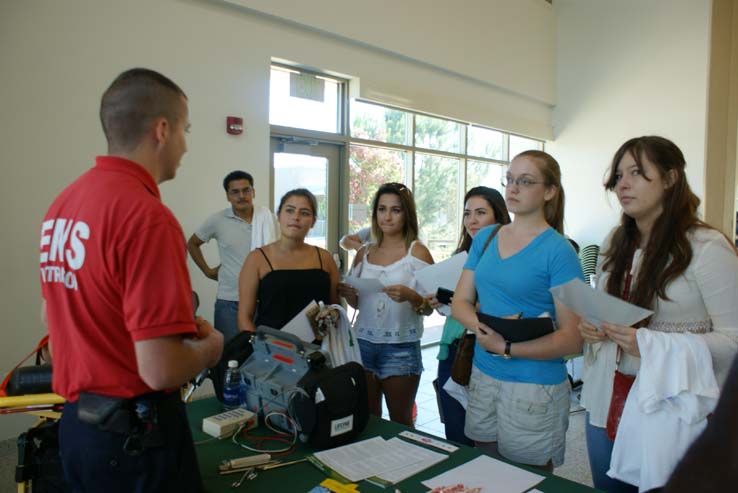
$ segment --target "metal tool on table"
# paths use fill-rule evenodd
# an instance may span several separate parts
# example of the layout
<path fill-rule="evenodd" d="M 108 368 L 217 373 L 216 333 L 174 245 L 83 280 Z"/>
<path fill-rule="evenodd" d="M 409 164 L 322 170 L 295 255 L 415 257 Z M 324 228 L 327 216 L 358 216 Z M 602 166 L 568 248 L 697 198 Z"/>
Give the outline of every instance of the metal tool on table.
<path fill-rule="evenodd" d="M 266 453 L 227 460 L 223 460 L 219 465 L 219 470 L 221 474 L 228 473 L 234 471 L 241 471 L 248 468 L 252 468 L 256 466 L 266 464 L 271 461 L 271 455 Z"/>
<path fill-rule="evenodd" d="M 286 466 L 294 464 L 303 462 L 307 462 L 308 460 L 306 457 L 301 459 L 293 460 L 294 461 L 280 462 L 278 461 L 271 463 L 264 464 L 256 467 L 256 469 L 263 471 L 280 468 Z"/>
<path fill-rule="evenodd" d="M 219 467 L 219 475 L 224 475 L 242 473 L 250 469 L 254 469 L 258 471 L 265 471 L 299 463 L 308 461 L 307 457 L 295 460 L 289 461 L 270 460 L 259 464 L 252 464 L 236 466 L 232 467 L 228 465 L 229 461 L 222 461 Z"/>
<path fill-rule="evenodd" d="M 236 488 L 240 487 L 244 480 L 252 480 L 257 477 L 257 473 L 253 467 L 252 467 L 245 470 L 239 480 L 236 481 L 231 484 L 231 488 Z"/>

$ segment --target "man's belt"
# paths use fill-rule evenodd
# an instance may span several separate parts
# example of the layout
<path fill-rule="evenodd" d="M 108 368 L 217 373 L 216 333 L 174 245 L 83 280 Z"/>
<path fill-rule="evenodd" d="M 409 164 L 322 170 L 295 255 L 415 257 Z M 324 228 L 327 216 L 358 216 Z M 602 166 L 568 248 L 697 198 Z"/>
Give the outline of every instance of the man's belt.
<path fill-rule="evenodd" d="M 167 399 L 178 398 L 177 394 L 165 394 L 161 392 L 146 394 L 129 399 L 106 396 L 92 393 L 81 392 L 77 405 L 78 419 L 82 422 L 96 426 L 99 430 L 128 436 L 123 446 L 124 451 L 130 455 L 138 455 L 148 448 L 161 447 L 164 443 L 159 423 L 159 405 Z"/>

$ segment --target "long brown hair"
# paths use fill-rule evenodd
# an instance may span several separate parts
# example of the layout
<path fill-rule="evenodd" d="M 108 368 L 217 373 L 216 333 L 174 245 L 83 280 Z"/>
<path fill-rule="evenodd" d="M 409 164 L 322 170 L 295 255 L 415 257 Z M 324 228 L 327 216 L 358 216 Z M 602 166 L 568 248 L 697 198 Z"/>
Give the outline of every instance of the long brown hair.
<path fill-rule="evenodd" d="M 547 223 L 562 235 L 564 234 L 564 228 L 563 224 L 564 218 L 565 194 L 561 181 L 561 172 L 559 164 L 551 155 L 543 151 L 535 150 L 527 150 L 518 154 L 514 159 L 521 157 L 528 157 L 533 159 L 543 176 L 547 186 L 554 186 L 557 190 L 556 195 L 544 204 L 544 216 Z"/>
<path fill-rule="evenodd" d="M 618 183 L 617 168 L 624 155 L 630 154 L 644 179 L 651 181 L 644 171 L 643 162 L 645 158 L 656 167 L 661 178 L 673 183 L 664 191 L 661 215 L 655 221 L 647 244 L 644 249 L 638 274 L 630 291 L 629 302 L 645 308 L 653 308 L 657 297 L 668 301 L 666 286 L 685 271 L 691 262 L 693 253 L 687 233 L 693 228 L 700 227 L 712 228 L 697 217 L 697 209 L 701 201 L 692 191 L 686 179 L 685 170 L 686 163 L 682 152 L 671 140 L 656 136 L 645 136 L 627 140 L 614 155 L 607 180 L 604 185 L 608 191 L 613 191 Z M 605 257 L 602 269 L 610 273 L 606 288 L 607 292 L 616 296 L 621 296 L 632 253 L 642 240 L 634 218 L 623 213 L 620 225 L 613 234 L 608 249 L 601 254 Z"/>
<path fill-rule="evenodd" d="M 380 186 L 373 199 L 372 206 L 372 221 L 371 226 L 372 236 L 377 240 L 377 245 L 381 245 L 383 238 L 383 233 L 378 224 L 377 215 L 377 211 L 379 203 L 379 199 L 382 195 L 391 194 L 398 196 L 404 213 L 403 236 L 407 247 L 418 238 L 418 224 L 416 208 L 412 192 L 404 184 L 391 182 Z"/>
<path fill-rule="evenodd" d="M 509 214 L 504 200 L 501 194 L 496 190 L 492 188 L 484 186 L 472 187 L 466 194 L 463 201 L 464 206 L 471 197 L 481 197 L 486 201 L 492 210 L 495 218 L 495 224 L 505 225 L 511 223 Z M 472 242 L 472 238 L 466 230 L 466 228 L 462 226 L 459 242 L 455 254 L 464 251 L 468 252 Z"/>

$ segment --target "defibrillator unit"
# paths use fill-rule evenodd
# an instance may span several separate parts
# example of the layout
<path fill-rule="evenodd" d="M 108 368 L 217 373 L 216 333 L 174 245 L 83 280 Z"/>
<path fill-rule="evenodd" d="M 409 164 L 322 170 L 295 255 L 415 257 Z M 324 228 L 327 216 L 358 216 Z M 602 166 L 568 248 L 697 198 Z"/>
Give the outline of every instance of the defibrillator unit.
<path fill-rule="evenodd" d="M 318 448 L 334 447 L 352 441 L 364 428 L 368 420 L 368 406 L 365 374 L 362 366 L 357 363 L 349 363 L 333 369 L 330 355 L 320 350 L 319 346 L 303 341 L 294 335 L 260 325 L 252 339 L 253 352 L 240 368 L 246 384 L 246 406 L 262 418 L 271 412 L 278 411 L 289 415 L 295 422 L 300 439 Z M 286 430 L 293 430 L 291 425 L 283 416 L 275 415 L 269 419 L 271 423 Z"/>

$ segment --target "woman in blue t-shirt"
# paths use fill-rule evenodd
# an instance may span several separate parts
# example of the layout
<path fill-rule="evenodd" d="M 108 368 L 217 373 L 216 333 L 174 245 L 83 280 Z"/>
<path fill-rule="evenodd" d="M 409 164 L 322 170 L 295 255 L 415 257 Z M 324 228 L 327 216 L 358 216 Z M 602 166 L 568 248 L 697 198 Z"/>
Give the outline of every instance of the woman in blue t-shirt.
<path fill-rule="evenodd" d="M 569 387 L 563 356 L 581 351 L 582 340 L 577 328 L 578 316 L 553 299 L 549 289 L 583 276 L 577 255 L 563 234 L 564 193 L 559 165 L 553 157 L 543 151 L 524 151 L 512 160 L 503 183 L 508 209 L 515 216 L 512 224 L 485 228 L 474 238 L 467 263 L 455 291 L 452 309 L 453 317 L 478 335 L 470 384 L 465 433 L 484 452 L 549 470 L 563 463 L 566 431 L 568 427 Z M 474 306 L 478 297 L 480 312 L 499 317 L 521 318 L 552 317 L 558 330 L 541 338 L 513 344 L 479 321 Z M 486 242 L 498 227 L 498 231 L 485 250 Z"/>

